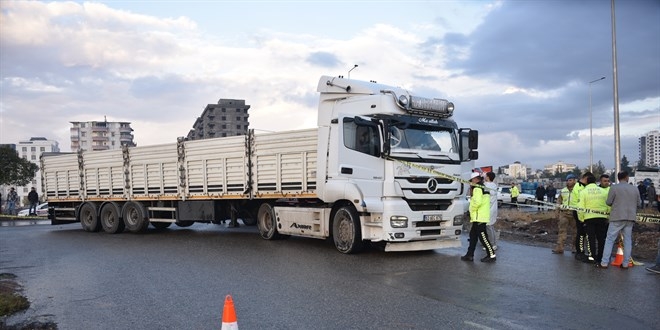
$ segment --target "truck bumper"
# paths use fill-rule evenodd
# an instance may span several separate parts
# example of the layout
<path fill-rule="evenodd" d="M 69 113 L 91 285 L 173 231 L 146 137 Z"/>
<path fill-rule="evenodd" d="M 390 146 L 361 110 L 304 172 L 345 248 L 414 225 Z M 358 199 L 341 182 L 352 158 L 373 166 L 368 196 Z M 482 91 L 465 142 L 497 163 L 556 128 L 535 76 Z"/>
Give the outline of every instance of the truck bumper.
<path fill-rule="evenodd" d="M 390 242 L 386 243 L 385 248 L 386 252 L 413 251 L 431 250 L 444 248 L 448 248 L 461 247 L 461 242 L 459 237 L 458 239 L 444 240 L 433 240 L 419 241 L 397 242 Z"/>

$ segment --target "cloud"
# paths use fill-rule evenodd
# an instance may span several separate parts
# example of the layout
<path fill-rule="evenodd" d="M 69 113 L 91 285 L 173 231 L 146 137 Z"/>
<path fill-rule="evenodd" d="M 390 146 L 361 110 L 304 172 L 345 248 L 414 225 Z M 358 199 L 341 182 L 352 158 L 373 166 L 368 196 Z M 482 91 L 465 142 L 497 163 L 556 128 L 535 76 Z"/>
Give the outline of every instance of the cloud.
<path fill-rule="evenodd" d="M 459 126 L 476 128 L 482 133 L 479 163 L 500 166 L 517 160 L 538 167 L 561 160 L 582 165 L 589 159 L 589 95 L 592 102 L 595 155 L 611 166 L 613 137 L 610 14 L 609 2 L 537 1 L 515 1 L 475 2 L 463 5 L 441 2 L 410 3 L 411 9 L 419 13 L 412 19 L 402 19 L 386 2 L 382 11 L 358 2 L 346 17 L 340 7 L 323 4 L 347 22 L 342 26 L 307 26 L 294 20 L 268 22 L 268 15 L 257 14 L 255 21 L 226 19 L 214 29 L 180 13 L 192 13 L 192 8 L 179 9 L 173 17 L 160 17 L 117 8 L 128 3 L 22 2 L 2 2 L 0 38 L 0 143 L 12 143 L 37 135 L 59 140 L 63 151 L 69 147 L 69 121 L 110 120 L 134 122 L 136 141 L 141 145 L 169 143 L 186 134 L 205 106 L 222 98 L 245 99 L 250 106 L 250 127 L 270 131 L 316 127 L 317 85 L 320 75 L 344 75 L 357 63 L 350 77 L 404 87 L 418 95 L 447 98 L 456 104 L 455 118 Z M 656 1 L 617 1 L 618 52 L 622 148 L 630 160 L 637 159 L 637 139 L 644 131 L 660 127 L 660 45 L 651 41 L 660 39 L 660 6 Z M 322 14 L 303 4 L 285 6 L 286 17 L 305 16 L 305 22 L 315 22 Z M 602 75 L 607 79 L 588 86 L 587 82 Z M 213 5 L 205 4 L 206 16 Z"/>

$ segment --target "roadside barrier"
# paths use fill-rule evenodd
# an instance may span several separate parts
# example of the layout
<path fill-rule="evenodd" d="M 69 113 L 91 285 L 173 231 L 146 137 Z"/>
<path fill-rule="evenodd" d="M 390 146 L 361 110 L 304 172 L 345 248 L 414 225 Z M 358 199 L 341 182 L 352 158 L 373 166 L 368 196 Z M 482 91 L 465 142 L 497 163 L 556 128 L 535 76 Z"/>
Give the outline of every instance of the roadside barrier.
<path fill-rule="evenodd" d="M 222 325 L 221 330 L 238 330 L 237 318 L 236 315 L 233 301 L 231 295 L 227 295 L 225 299 L 222 318 Z"/>
<path fill-rule="evenodd" d="M 385 159 L 404 164 L 409 167 L 418 169 L 434 175 L 438 177 L 447 179 L 469 185 L 496 192 L 496 190 L 488 188 L 482 185 L 475 184 L 467 180 L 437 171 L 434 169 L 416 164 L 411 162 L 396 159 L 389 157 Z M 529 207 L 544 208 L 548 210 L 560 209 L 565 210 L 572 210 L 584 213 L 598 214 L 608 216 L 610 212 L 606 212 L 575 207 L 551 203 L 545 201 L 535 200 L 534 202 L 538 204 L 543 204 L 543 206 L 539 205 L 516 204 L 510 203 L 505 203 L 511 205 L 515 205 L 519 207 Z M 655 223 L 660 224 L 660 216 L 649 214 L 637 214 L 636 219 L 637 222 Z"/>

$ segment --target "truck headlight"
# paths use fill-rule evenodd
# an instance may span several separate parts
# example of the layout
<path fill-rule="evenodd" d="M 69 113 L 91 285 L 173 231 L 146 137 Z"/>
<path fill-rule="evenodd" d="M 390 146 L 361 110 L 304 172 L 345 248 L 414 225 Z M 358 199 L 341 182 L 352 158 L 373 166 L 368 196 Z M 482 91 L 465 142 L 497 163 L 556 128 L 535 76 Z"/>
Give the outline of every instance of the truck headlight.
<path fill-rule="evenodd" d="M 393 228 L 407 228 L 408 226 L 408 218 L 405 216 L 391 216 L 390 219 L 390 226 Z"/>
<path fill-rule="evenodd" d="M 456 215 L 453 219 L 453 226 L 461 226 L 463 222 L 463 215 Z"/>

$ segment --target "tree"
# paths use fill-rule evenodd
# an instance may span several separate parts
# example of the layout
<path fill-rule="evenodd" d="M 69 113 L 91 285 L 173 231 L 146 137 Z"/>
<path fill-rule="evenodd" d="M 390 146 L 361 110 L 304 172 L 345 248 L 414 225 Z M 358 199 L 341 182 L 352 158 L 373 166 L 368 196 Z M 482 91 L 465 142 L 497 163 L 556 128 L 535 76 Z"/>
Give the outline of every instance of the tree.
<path fill-rule="evenodd" d="M 632 170 L 634 170 L 630 167 L 629 162 L 626 156 L 624 155 L 622 158 L 620 165 L 621 169 L 621 171 L 625 171 L 631 175 L 632 175 Z"/>
<path fill-rule="evenodd" d="M 0 146 L 0 185 L 9 185 L 24 186 L 30 183 L 39 169 L 37 165 L 25 159 L 19 157 L 17 152 L 8 146 Z"/>
<path fill-rule="evenodd" d="M 599 160 L 595 167 L 594 165 L 593 172 L 592 172 L 597 179 L 601 176 L 601 175 L 606 173 L 606 169 L 603 163 Z"/>
<path fill-rule="evenodd" d="M 578 179 L 581 178 L 582 174 L 582 170 L 578 167 L 580 166 L 576 166 L 570 173 L 574 174 Z"/>

